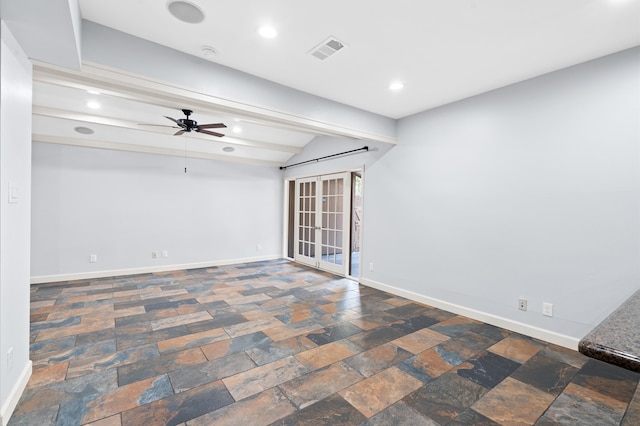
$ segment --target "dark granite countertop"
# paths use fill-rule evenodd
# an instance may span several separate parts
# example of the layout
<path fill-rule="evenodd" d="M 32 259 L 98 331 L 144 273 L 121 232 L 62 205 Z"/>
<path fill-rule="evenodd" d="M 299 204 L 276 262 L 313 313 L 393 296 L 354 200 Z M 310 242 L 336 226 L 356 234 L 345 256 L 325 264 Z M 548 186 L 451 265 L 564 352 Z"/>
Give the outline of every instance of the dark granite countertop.
<path fill-rule="evenodd" d="M 584 355 L 626 368 L 633 371 L 640 372 L 640 290 L 638 290 L 600 324 L 579 342 L 579 351 Z"/>

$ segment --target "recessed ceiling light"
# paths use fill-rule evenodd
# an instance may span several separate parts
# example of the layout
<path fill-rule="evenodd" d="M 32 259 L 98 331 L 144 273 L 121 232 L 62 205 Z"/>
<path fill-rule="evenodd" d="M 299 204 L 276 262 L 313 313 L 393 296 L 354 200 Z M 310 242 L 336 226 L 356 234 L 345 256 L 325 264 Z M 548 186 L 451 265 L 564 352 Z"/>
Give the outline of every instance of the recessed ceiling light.
<path fill-rule="evenodd" d="M 187 23 L 201 23 L 204 19 L 204 14 L 200 8 L 192 3 L 184 1 L 173 1 L 168 4 L 167 7 L 169 11 L 175 18 Z"/>
<path fill-rule="evenodd" d="M 234 126 L 233 128 L 233 132 L 236 133 L 240 133 L 242 132 L 242 128 L 239 126 Z"/>
<path fill-rule="evenodd" d="M 99 90 L 95 89 L 89 89 L 86 91 L 90 94 L 96 95 L 100 95 L 101 94 Z"/>
<path fill-rule="evenodd" d="M 277 35 L 277 31 L 275 28 L 268 26 L 262 26 L 264 27 L 260 27 L 258 31 L 260 35 L 264 38 L 275 38 Z"/>
<path fill-rule="evenodd" d="M 228 152 L 228 153 L 236 151 L 235 150 L 235 148 L 228 146 L 226 147 L 224 147 L 223 150 L 224 152 Z"/>
<path fill-rule="evenodd" d="M 94 132 L 94 130 L 90 128 L 86 127 L 78 126 L 80 127 L 75 127 L 74 130 L 79 133 L 86 135 L 93 134 Z"/>
<path fill-rule="evenodd" d="M 100 108 L 100 104 L 98 102 L 92 101 L 90 101 L 86 104 L 88 108 L 94 109 L 98 109 Z"/>
<path fill-rule="evenodd" d="M 400 90 L 404 88 L 404 83 L 400 82 L 394 82 L 390 84 L 389 89 L 395 91 L 396 91 Z"/>

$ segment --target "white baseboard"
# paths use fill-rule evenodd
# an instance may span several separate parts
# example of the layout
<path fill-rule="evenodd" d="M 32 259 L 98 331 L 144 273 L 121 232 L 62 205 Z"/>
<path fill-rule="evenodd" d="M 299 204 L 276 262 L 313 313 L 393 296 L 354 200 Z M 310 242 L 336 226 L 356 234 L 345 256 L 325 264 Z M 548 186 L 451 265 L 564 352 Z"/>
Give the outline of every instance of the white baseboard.
<path fill-rule="evenodd" d="M 432 298 L 413 292 L 378 282 L 364 278 L 360 278 L 360 283 L 367 286 L 371 287 L 399 296 L 424 304 L 431 306 L 502 328 L 538 339 L 577 351 L 580 339 L 530 325 L 502 317 Z"/>
<path fill-rule="evenodd" d="M 32 362 L 30 359 L 25 366 L 18 380 L 11 390 L 5 402 L 0 409 L 0 426 L 6 426 L 9 421 L 30 378 L 32 373 Z"/>
<path fill-rule="evenodd" d="M 172 271 L 230 265 L 270 260 L 280 259 L 282 255 L 269 255 L 265 256 L 237 259 L 230 259 L 184 264 L 162 265 L 149 267 L 96 271 L 53 275 L 31 276 L 30 284 L 35 284 L 56 282 L 98 278 L 149 273 L 167 272 Z"/>

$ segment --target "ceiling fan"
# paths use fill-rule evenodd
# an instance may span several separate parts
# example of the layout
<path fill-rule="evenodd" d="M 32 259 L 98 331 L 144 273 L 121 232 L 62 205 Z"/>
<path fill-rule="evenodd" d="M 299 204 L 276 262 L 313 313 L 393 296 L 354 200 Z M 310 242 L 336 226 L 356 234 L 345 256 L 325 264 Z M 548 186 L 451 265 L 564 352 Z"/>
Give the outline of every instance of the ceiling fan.
<path fill-rule="evenodd" d="M 195 131 L 196 132 L 218 137 L 223 137 L 224 134 L 208 130 L 206 129 L 219 128 L 226 128 L 227 126 L 223 123 L 212 123 L 199 125 L 195 120 L 191 120 L 190 117 L 193 111 L 188 109 L 182 109 L 182 111 L 185 115 L 185 118 L 176 119 L 168 116 L 163 116 L 173 122 L 178 126 L 170 126 L 151 124 L 146 124 L 146 125 L 166 127 L 179 128 L 179 130 L 173 135 L 181 135 L 187 132 Z M 187 172 L 186 162 L 187 160 L 187 151 L 186 138 L 185 140 L 185 164 L 184 171 Z"/>
<path fill-rule="evenodd" d="M 187 132 L 195 131 L 196 132 L 218 137 L 223 137 L 224 134 L 208 130 L 206 129 L 219 128 L 226 128 L 227 126 L 223 123 L 198 124 L 197 121 L 190 119 L 191 114 L 193 114 L 193 111 L 188 109 L 182 109 L 182 112 L 185 114 L 186 118 L 177 119 L 167 116 L 163 116 L 178 125 L 176 126 L 166 126 L 180 129 L 173 135 L 181 135 Z"/>

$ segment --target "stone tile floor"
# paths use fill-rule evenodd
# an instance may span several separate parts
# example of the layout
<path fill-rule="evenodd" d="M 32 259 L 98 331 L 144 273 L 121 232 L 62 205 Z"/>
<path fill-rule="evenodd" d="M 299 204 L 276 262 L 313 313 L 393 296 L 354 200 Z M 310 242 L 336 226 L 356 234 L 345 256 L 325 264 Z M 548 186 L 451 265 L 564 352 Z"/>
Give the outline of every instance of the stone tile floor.
<path fill-rule="evenodd" d="M 511 424 L 640 425 L 640 374 L 591 359 L 575 352 L 360 285 L 351 281 L 283 260 L 203 269 L 32 286 L 31 299 L 31 355 L 34 373 L 8 425 L 91 425 L 95 426 L 144 425 L 418 425 Z"/>

